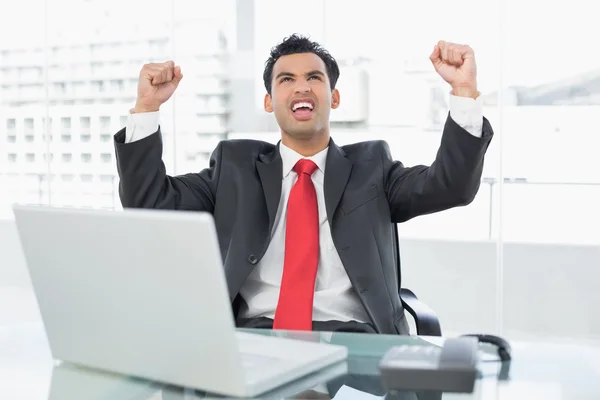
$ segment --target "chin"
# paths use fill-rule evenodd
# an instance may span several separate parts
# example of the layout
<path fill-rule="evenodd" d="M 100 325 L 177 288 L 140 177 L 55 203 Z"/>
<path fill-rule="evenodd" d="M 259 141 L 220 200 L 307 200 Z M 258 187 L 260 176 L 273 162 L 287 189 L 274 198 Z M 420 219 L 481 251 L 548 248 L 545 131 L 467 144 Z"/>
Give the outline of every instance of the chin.
<path fill-rule="evenodd" d="M 286 131 L 288 134 L 294 138 L 301 139 L 309 139 L 317 135 L 318 134 L 318 130 L 313 126 L 309 127 L 298 127 L 296 126 Z"/>

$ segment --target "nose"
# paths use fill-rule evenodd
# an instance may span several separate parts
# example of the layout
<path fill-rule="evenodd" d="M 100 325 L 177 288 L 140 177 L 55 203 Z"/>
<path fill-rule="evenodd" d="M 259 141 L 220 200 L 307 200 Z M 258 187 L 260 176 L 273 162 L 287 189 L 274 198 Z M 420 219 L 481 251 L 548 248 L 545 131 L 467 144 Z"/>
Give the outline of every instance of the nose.
<path fill-rule="evenodd" d="M 308 82 L 299 82 L 295 87 L 294 93 L 307 93 L 311 91 L 310 84 L 309 86 Z"/>

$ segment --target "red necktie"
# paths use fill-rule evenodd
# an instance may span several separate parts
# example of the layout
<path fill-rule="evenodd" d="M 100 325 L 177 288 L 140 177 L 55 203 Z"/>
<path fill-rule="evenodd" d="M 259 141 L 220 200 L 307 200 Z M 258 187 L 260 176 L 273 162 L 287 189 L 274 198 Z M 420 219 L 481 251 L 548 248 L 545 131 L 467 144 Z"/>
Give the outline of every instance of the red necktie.
<path fill-rule="evenodd" d="M 316 164 L 309 160 L 303 159 L 298 161 L 294 167 L 294 171 L 298 174 L 298 179 L 290 193 L 287 210 L 284 265 L 278 303 L 273 324 L 273 329 L 302 330 L 311 330 L 314 292 L 315 282 L 317 273 L 319 250 L 319 230 L 317 198 L 311 175 L 317 168 Z"/>

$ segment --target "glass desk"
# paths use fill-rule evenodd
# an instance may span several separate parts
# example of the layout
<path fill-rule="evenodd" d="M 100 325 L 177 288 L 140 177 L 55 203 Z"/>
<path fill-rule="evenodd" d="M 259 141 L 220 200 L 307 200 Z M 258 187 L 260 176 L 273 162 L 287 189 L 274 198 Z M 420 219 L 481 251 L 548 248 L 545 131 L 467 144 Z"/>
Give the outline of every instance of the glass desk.
<path fill-rule="evenodd" d="M 498 379 L 499 364 L 494 362 L 481 363 L 481 375 L 478 380 L 472 394 L 396 392 L 386 393 L 380 382 L 377 365 L 382 355 L 392 346 L 407 344 L 430 346 L 443 344 L 443 338 L 434 338 L 346 333 L 300 333 L 251 330 L 256 333 L 292 337 L 308 340 L 315 340 L 346 345 L 350 354 L 346 361 L 332 366 L 261 396 L 262 398 L 359 399 L 385 398 L 390 399 L 520 399 L 551 400 L 600 399 L 600 347 L 564 344 L 512 342 L 513 356 L 508 379 Z M 207 393 L 109 373 L 97 371 L 52 361 L 42 324 L 0 326 L 0 399 L 112 399 L 153 400 L 221 398 Z M 495 358 L 493 346 L 481 345 L 482 357 L 491 360 Z"/>

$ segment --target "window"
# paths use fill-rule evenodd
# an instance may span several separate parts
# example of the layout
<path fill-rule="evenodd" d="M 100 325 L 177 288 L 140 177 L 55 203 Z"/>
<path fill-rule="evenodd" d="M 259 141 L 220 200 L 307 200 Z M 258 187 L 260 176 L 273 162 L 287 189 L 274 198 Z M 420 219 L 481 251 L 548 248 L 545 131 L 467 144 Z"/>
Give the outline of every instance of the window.
<path fill-rule="evenodd" d="M 111 175 L 100 175 L 100 182 L 105 183 L 112 183 L 113 179 L 113 176 Z"/>
<path fill-rule="evenodd" d="M 55 82 L 53 85 L 54 93 L 57 94 L 65 94 L 66 92 L 66 86 L 64 82 Z"/>
<path fill-rule="evenodd" d="M 161 57 L 165 55 L 165 53 L 167 41 L 162 39 L 160 40 L 151 40 L 149 44 L 151 55 L 157 57 Z"/>
<path fill-rule="evenodd" d="M 100 119 L 100 128 L 104 130 L 109 129 L 110 129 L 111 119 L 111 117 L 107 116 L 101 116 Z"/>
<path fill-rule="evenodd" d="M 92 90 L 97 93 L 103 93 L 105 90 L 105 86 L 104 81 L 93 81 L 91 82 L 92 86 Z"/>
<path fill-rule="evenodd" d="M 113 90 L 120 92 L 124 91 L 125 87 L 124 82 L 123 80 L 113 80 L 111 82 Z"/>
<path fill-rule="evenodd" d="M 52 117 L 48 118 L 48 120 L 46 120 L 46 117 L 42 117 L 42 124 L 45 130 L 51 131 L 53 127 L 53 121 Z"/>
<path fill-rule="evenodd" d="M 88 90 L 85 83 L 83 82 L 74 82 L 73 84 L 72 82 L 72 87 L 71 91 L 73 95 L 80 97 L 84 96 L 88 93 L 85 92 Z"/>
<path fill-rule="evenodd" d="M 93 178 L 94 177 L 90 174 L 84 174 L 80 176 L 81 183 L 82 182 L 92 182 Z"/>
<path fill-rule="evenodd" d="M 13 87 L 8 85 L 2 85 L 0 88 L 4 98 L 8 100 L 12 100 L 16 95 L 16 88 Z"/>
<path fill-rule="evenodd" d="M 81 142 L 86 143 L 91 141 L 91 135 L 89 134 L 82 134 L 80 138 L 81 138 Z"/>
<path fill-rule="evenodd" d="M 102 153 L 100 156 L 101 160 L 103 163 L 107 163 L 111 162 L 112 156 L 112 154 L 108 153 Z"/>
<path fill-rule="evenodd" d="M 104 67 L 104 63 L 100 62 L 92 62 L 91 65 L 91 70 L 93 75 L 95 75 L 102 74 L 103 72 Z M 97 49 L 92 49 L 92 53 L 94 53 L 96 50 Z"/>
<path fill-rule="evenodd" d="M 80 117 L 80 127 L 83 129 L 89 129 L 91 126 L 91 118 L 88 116 L 83 116 L 85 117 Z"/>
<path fill-rule="evenodd" d="M 120 124 L 119 122 L 119 127 L 121 128 L 126 126 L 128 120 L 128 116 L 120 116 L 119 118 Z"/>
<path fill-rule="evenodd" d="M 35 138 L 34 135 L 28 134 L 29 135 L 25 135 L 25 140 L 27 143 L 31 143 L 34 142 Z"/>
<path fill-rule="evenodd" d="M 17 139 L 16 135 L 8 135 L 7 138 L 7 142 L 10 143 L 16 143 Z"/>
<path fill-rule="evenodd" d="M 16 163 L 17 161 L 17 154 L 15 153 L 9 153 L 8 155 L 8 159 L 9 163 Z"/>
<path fill-rule="evenodd" d="M 100 137 L 100 141 L 103 142 L 110 142 L 111 138 L 111 135 L 109 134 L 101 134 Z"/>
<path fill-rule="evenodd" d="M 71 135 L 69 134 L 62 134 L 61 137 L 61 141 L 65 143 L 67 143 L 71 142 Z"/>
<path fill-rule="evenodd" d="M 16 129 L 16 119 L 12 118 L 11 118 L 7 120 L 7 130 L 11 131 Z"/>
<path fill-rule="evenodd" d="M 33 130 L 34 128 L 34 119 L 32 118 L 25 118 L 24 122 L 25 124 L 25 129 L 28 130 Z"/>
<path fill-rule="evenodd" d="M 66 163 L 68 163 L 72 161 L 72 154 L 70 153 L 63 153 L 61 156 L 61 160 Z"/>
<path fill-rule="evenodd" d="M 25 158 L 27 162 L 34 162 L 35 160 L 35 154 L 33 153 L 26 153 Z"/>
<path fill-rule="evenodd" d="M 83 153 L 82 152 L 81 157 L 82 162 L 86 163 L 90 163 L 92 160 L 92 154 L 90 153 Z"/>
<path fill-rule="evenodd" d="M 43 156 L 45 162 L 53 161 L 54 157 L 54 154 L 52 153 L 47 153 L 45 152 Z"/>
<path fill-rule="evenodd" d="M 64 130 L 70 130 L 71 128 L 71 118 L 69 117 L 62 117 L 61 120 L 61 129 Z"/>

